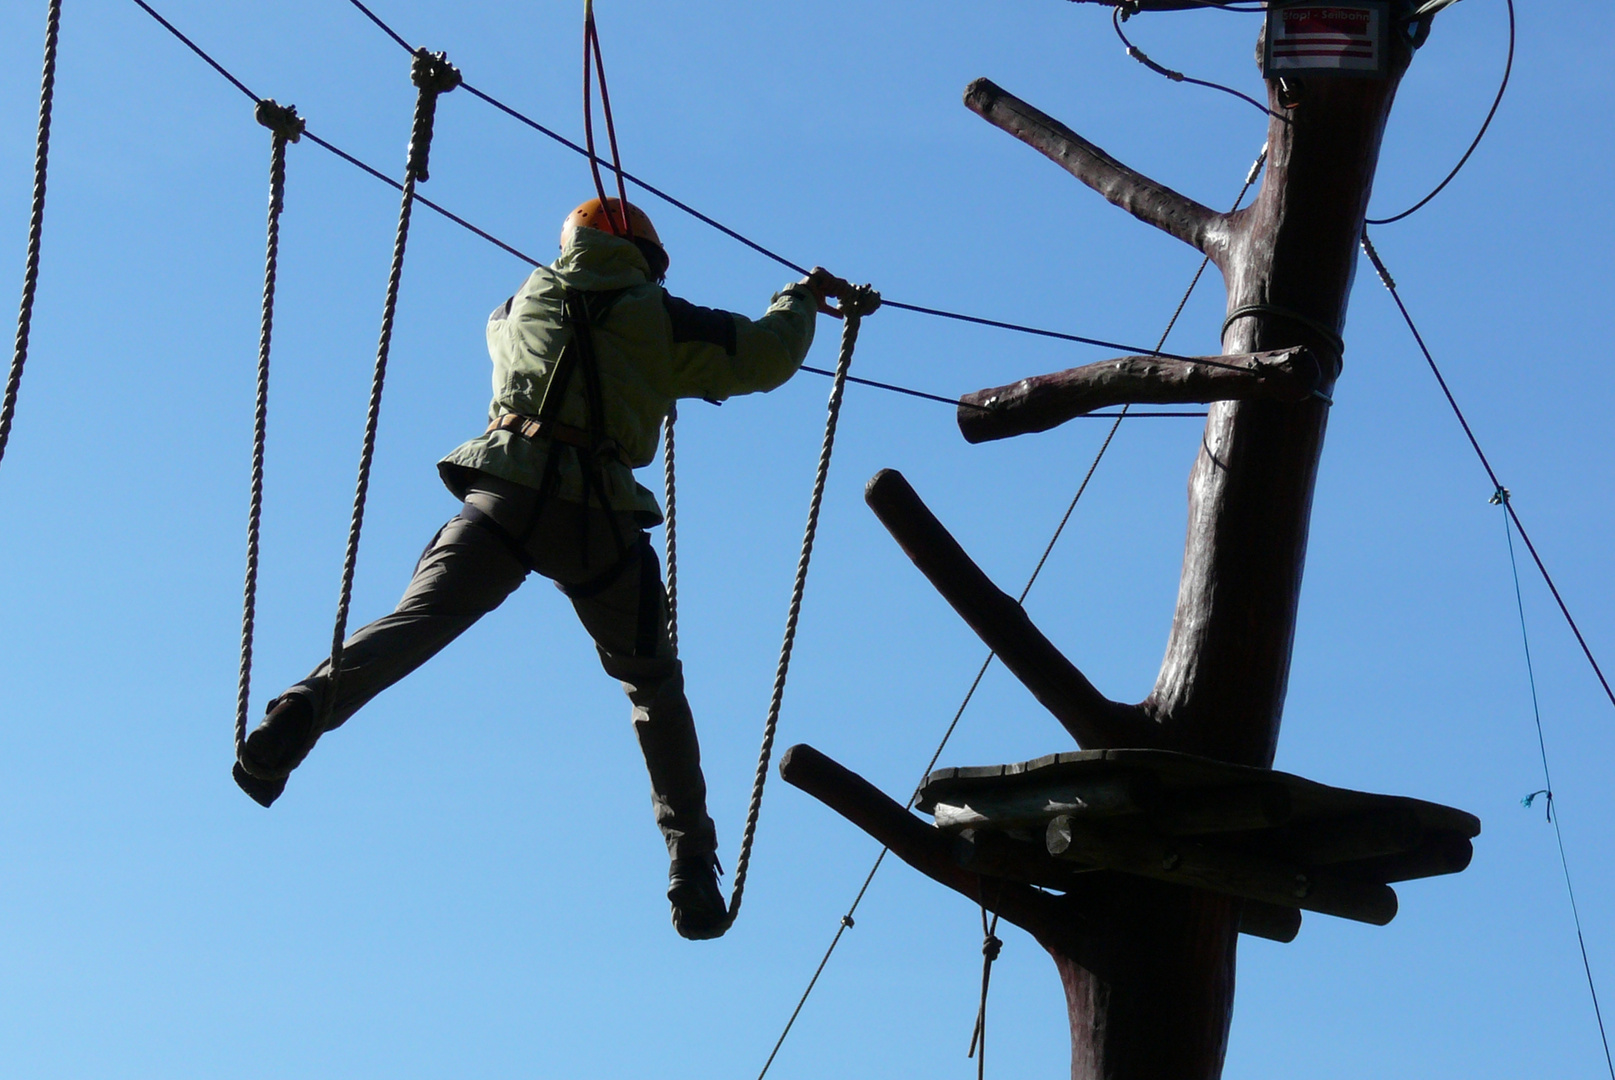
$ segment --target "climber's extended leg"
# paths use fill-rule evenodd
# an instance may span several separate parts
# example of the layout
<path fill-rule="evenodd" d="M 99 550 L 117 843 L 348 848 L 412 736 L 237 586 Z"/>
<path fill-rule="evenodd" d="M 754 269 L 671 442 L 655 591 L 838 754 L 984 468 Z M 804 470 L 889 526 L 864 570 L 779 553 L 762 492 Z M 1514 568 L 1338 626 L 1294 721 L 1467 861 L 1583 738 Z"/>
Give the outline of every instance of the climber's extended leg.
<path fill-rule="evenodd" d="M 706 808 L 706 790 L 695 726 L 684 690 L 682 669 L 667 635 L 665 592 L 656 553 L 641 533 L 625 557 L 604 580 L 569 583 L 568 589 L 581 620 L 595 640 L 605 672 L 620 680 L 633 706 L 633 724 L 649 771 L 654 812 L 672 860 L 669 891 L 675 925 L 683 936 L 694 938 L 718 936 L 727 926 L 725 904 L 716 880 L 716 832 Z"/>
<path fill-rule="evenodd" d="M 323 727 L 317 724 L 330 683 L 329 660 L 271 704 L 269 716 L 248 738 L 239 756 L 237 780 L 248 794 L 266 806 L 278 796 L 288 773 L 298 765 L 321 734 L 343 723 L 368 701 L 429 659 L 486 613 L 494 609 L 520 584 L 528 570 L 495 532 L 461 514 L 444 525 L 421 556 L 410 583 L 394 612 L 363 627 L 345 642 L 336 696 Z M 509 484 L 492 493 L 475 486 L 467 495 L 467 504 L 508 530 L 525 530 L 537 504 L 537 492 Z"/>

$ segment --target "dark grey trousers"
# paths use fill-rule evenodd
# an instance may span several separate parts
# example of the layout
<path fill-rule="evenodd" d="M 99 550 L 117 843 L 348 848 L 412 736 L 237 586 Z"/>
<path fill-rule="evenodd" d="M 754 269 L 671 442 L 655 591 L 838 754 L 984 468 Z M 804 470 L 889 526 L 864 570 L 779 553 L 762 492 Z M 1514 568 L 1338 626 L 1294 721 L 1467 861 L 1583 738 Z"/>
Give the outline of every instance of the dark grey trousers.
<path fill-rule="evenodd" d="M 570 597 L 580 619 L 595 642 L 606 673 L 621 681 L 633 706 L 632 720 L 649 772 L 655 817 L 672 857 L 696 856 L 716 851 L 715 829 L 705 807 L 706 792 L 696 731 L 683 686 L 682 668 L 670 645 L 666 621 L 666 596 L 655 551 L 630 517 L 551 497 L 542 501 L 535 490 L 483 474 L 466 495 L 467 510 L 443 526 L 422 555 L 409 586 L 393 612 L 360 629 L 346 641 L 327 729 L 338 727 L 375 696 L 425 662 L 513 592 L 531 569 L 557 582 Z M 286 693 L 307 695 L 318 716 L 330 684 L 328 660 Z"/>

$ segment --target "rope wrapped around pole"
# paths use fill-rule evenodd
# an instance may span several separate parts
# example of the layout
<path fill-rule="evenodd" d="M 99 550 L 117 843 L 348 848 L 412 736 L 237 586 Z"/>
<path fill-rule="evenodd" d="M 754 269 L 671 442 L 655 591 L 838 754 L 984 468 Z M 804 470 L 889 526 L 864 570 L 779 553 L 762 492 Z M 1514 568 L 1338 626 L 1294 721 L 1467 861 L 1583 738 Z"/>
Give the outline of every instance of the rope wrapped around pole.
<path fill-rule="evenodd" d="M 278 267 L 280 219 L 284 206 L 286 145 L 300 140 L 305 125 L 293 106 L 280 106 L 271 99 L 260 100 L 255 110 L 256 121 L 271 131 L 272 143 L 265 270 L 258 356 L 245 584 L 244 591 L 238 695 L 234 734 L 238 754 L 245 740 L 249 708 L 264 479 L 272 330 Z"/>
<path fill-rule="evenodd" d="M 422 48 L 414 52 L 410 76 L 418 91 L 399 217 L 386 294 L 344 565 L 330 661 L 330 672 L 319 719 L 321 729 L 327 725 L 338 693 L 343 649 L 379 421 L 379 417 L 416 186 L 429 178 L 429 155 L 434 129 L 437 98 L 461 84 L 461 73 L 446 60 L 446 53 L 432 53 Z"/>
<path fill-rule="evenodd" d="M 25 273 L 14 355 L 0 405 L 0 460 L 3 460 L 12 427 L 20 385 L 27 359 L 33 309 L 39 273 L 48 168 L 49 146 L 60 26 L 61 0 L 51 0 L 48 10 L 36 149 L 34 182 Z"/>
<path fill-rule="evenodd" d="M 741 906 L 793 648 L 832 455 L 842 399 L 863 316 L 874 312 L 881 304 L 880 294 L 868 286 L 856 286 L 851 293 L 841 298 L 839 306 L 843 322 L 840 350 L 828 404 L 826 427 L 810 501 L 808 516 L 795 577 L 783 640 L 741 844 L 735 867 L 733 886 L 728 912 L 728 925 L 734 924 Z"/>

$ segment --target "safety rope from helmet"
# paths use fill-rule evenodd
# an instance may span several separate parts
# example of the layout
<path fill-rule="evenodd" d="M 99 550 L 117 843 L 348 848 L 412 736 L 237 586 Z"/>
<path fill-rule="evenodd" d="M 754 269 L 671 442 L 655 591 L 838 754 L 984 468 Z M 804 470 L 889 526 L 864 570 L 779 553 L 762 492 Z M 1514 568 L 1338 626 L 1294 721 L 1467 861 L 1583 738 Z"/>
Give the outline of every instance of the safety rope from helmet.
<path fill-rule="evenodd" d="M 734 924 L 741 907 L 790 664 L 829 470 L 845 387 L 863 316 L 874 312 L 881 304 L 880 294 L 869 286 L 855 286 L 850 294 L 841 298 L 839 306 L 843 322 L 840 350 L 828 402 L 826 421 L 786 623 L 742 838 L 736 862 L 725 928 Z M 665 516 L 669 638 L 677 652 L 676 478 L 674 425 L 676 410 L 669 413 L 665 431 L 664 458 L 666 508 Z"/>
<path fill-rule="evenodd" d="M 244 590 L 238 698 L 234 732 L 238 754 L 244 742 L 249 709 L 264 480 L 272 331 L 278 268 L 280 220 L 284 205 L 287 143 L 299 141 L 305 127 L 294 106 L 281 106 L 267 98 L 256 105 L 255 120 L 271 132 L 272 141 L 266 253 L 258 359 L 247 544 L 247 561 Z"/>
<path fill-rule="evenodd" d="M 446 53 L 432 53 L 421 47 L 413 55 L 410 78 L 418 89 L 400 211 L 387 288 L 348 539 L 346 549 L 329 669 L 330 673 L 319 720 L 322 729 L 328 722 L 338 694 L 342 655 L 378 427 L 379 417 L 416 186 L 429 179 L 429 158 L 438 96 L 460 85 L 461 73 L 446 60 Z"/>
<path fill-rule="evenodd" d="M 20 386 L 27 358 L 32 316 L 38 281 L 46 195 L 50 133 L 59 37 L 61 0 L 51 0 L 48 9 L 36 150 L 34 181 L 24 282 L 13 359 L 0 403 L 0 459 L 3 459 L 12 426 Z"/>
<path fill-rule="evenodd" d="M 591 96 L 591 68 L 598 77 L 602 107 L 612 159 L 611 167 L 616 177 L 619 199 L 619 212 L 622 218 L 620 235 L 634 240 L 633 228 L 627 209 L 628 203 L 606 80 L 606 76 L 593 9 L 593 0 L 585 0 L 583 71 L 583 105 L 586 146 L 593 179 L 606 219 L 616 233 L 616 227 L 600 170 L 600 160 L 596 153 Z"/>

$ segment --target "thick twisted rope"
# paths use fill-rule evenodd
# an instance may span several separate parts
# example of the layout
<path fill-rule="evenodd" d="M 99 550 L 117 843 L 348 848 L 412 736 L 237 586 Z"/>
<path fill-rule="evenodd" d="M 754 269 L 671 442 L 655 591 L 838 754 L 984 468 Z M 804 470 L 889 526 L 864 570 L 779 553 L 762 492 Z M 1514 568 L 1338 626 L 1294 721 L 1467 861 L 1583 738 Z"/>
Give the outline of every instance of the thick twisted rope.
<path fill-rule="evenodd" d="M 728 922 L 732 926 L 741 906 L 791 658 L 832 455 L 842 399 L 862 319 L 881 305 L 878 292 L 864 285 L 840 300 L 843 323 L 841 345 L 828 405 L 826 426 L 810 501 L 809 512 L 796 571 L 783 640 L 741 844 L 735 867 L 733 889 L 729 903 Z"/>
<path fill-rule="evenodd" d="M 665 560 L 666 621 L 671 650 L 674 656 L 678 654 L 677 572 L 676 459 L 675 432 L 677 408 L 676 402 L 670 409 L 665 422 L 664 448 Z"/>
<path fill-rule="evenodd" d="M 280 219 L 284 204 L 286 145 L 299 140 L 304 126 L 293 106 L 282 107 L 268 99 L 259 103 L 254 114 L 258 122 L 272 131 L 272 143 L 266 253 L 258 359 L 248 528 L 237 708 L 234 733 L 238 753 L 245 740 L 249 707 L 263 495 L 272 331 L 278 264 Z"/>
<path fill-rule="evenodd" d="M 333 636 L 328 683 L 321 712 L 321 727 L 328 723 L 338 692 L 342 656 L 379 421 L 379 417 L 414 200 L 416 184 L 429 179 L 429 158 L 438 96 L 453 89 L 460 81 L 460 75 L 442 53 L 431 53 L 422 48 L 413 53 L 411 77 L 419 92 L 413 123 L 399 217 L 387 287 L 349 533 L 346 546 L 339 601 Z"/>
<path fill-rule="evenodd" d="M 48 11 L 36 150 L 34 183 L 25 274 L 13 360 L 0 405 L 0 460 L 3 460 L 13 422 L 18 395 L 27 357 L 32 315 L 37 288 L 45 206 L 50 132 L 60 25 L 61 0 L 51 0 Z"/>

